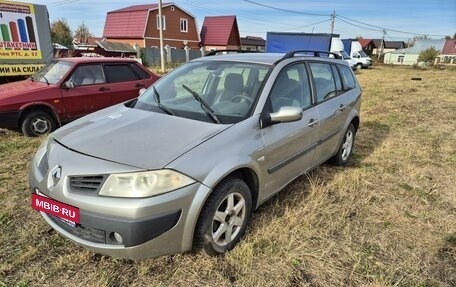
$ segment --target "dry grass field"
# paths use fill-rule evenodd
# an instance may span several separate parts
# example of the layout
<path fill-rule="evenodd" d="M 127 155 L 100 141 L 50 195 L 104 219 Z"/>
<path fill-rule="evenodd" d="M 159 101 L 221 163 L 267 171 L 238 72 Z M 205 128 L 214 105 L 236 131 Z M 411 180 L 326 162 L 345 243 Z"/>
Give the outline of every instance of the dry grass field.
<path fill-rule="evenodd" d="M 360 71 L 357 75 L 363 88 L 362 121 L 357 137 L 354 158 L 348 168 L 341 168 L 325 165 L 298 179 L 254 213 L 250 227 L 244 240 L 230 253 L 220 257 L 210 257 L 189 253 L 138 261 L 116 259 L 87 251 L 59 235 L 48 226 L 35 210 L 31 210 L 27 176 L 29 162 L 41 139 L 24 138 L 16 132 L 0 130 L 0 286 L 423 286 L 456 286 L 456 71 L 419 70 L 409 68 L 377 66 L 373 69 Z M 423 80 L 410 80 L 416 76 Z"/>

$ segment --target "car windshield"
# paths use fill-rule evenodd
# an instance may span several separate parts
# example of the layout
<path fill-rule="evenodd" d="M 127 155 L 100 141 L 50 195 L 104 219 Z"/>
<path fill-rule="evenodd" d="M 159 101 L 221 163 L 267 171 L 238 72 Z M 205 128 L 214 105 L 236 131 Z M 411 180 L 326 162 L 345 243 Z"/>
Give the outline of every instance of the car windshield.
<path fill-rule="evenodd" d="M 340 52 L 344 60 L 345 59 L 350 59 L 350 56 L 344 51 L 342 51 Z"/>
<path fill-rule="evenodd" d="M 38 71 L 31 77 L 33 81 L 37 81 L 49 84 L 57 84 L 63 77 L 68 71 L 71 67 L 72 65 L 71 63 L 66 61 L 58 60 L 59 61 L 55 61 L 44 67 Z"/>
<path fill-rule="evenodd" d="M 362 57 L 368 57 L 368 55 L 363 51 L 358 51 L 359 55 Z"/>
<path fill-rule="evenodd" d="M 271 66 L 265 65 L 241 62 L 213 61 L 198 61 L 185 64 L 162 78 L 151 88 L 142 94 L 132 107 L 155 112 L 162 112 L 176 116 L 217 123 L 229 124 L 238 122 L 249 117 L 254 108 L 263 81 Z"/>

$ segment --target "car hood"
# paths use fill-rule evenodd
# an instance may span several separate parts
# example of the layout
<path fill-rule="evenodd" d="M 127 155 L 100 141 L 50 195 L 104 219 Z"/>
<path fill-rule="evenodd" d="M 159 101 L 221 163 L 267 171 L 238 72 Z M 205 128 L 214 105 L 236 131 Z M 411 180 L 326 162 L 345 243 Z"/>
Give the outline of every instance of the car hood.
<path fill-rule="evenodd" d="M 4 99 L 19 95 L 22 95 L 37 91 L 42 90 L 49 88 L 49 87 L 50 86 L 45 83 L 39 82 L 35 82 L 29 79 L 21 81 L 19 81 L 0 85 L 0 99 Z"/>
<path fill-rule="evenodd" d="M 122 103 L 82 118 L 63 127 L 53 133 L 53 138 L 66 147 L 77 152 L 94 157 L 144 169 L 161 169 L 178 157 L 217 134 L 228 128 L 230 125 L 213 124 L 159 113 L 127 108 Z"/>

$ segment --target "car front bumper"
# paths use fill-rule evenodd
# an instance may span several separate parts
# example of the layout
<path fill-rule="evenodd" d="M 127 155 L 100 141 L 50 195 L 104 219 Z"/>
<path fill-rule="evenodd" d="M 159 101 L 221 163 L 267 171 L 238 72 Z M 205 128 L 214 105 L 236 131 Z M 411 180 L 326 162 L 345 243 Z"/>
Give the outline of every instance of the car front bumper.
<path fill-rule="evenodd" d="M 57 143 L 53 143 L 46 148 L 52 151 L 52 156 L 43 155 L 41 160 L 37 159 L 32 161 L 29 177 L 31 191 L 68 205 L 79 208 L 80 216 L 79 224 L 71 225 L 55 216 L 41 212 L 45 221 L 58 232 L 76 243 L 96 252 L 116 257 L 132 259 L 141 259 L 183 252 L 191 249 L 193 241 L 193 233 L 203 202 L 211 190 L 198 182 L 180 189 L 157 196 L 145 198 L 123 198 L 103 197 L 96 194 L 84 194 L 74 192 L 71 188 L 71 176 L 75 174 L 81 174 L 79 165 L 85 166 L 85 174 L 105 174 L 108 169 L 110 173 L 119 172 L 133 172 L 134 168 L 83 155 L 66 149 Z M 54 165 L 60 167 L 62 172 L 60 181 L 55 185 L 52 179 L 52 173 Z"/>

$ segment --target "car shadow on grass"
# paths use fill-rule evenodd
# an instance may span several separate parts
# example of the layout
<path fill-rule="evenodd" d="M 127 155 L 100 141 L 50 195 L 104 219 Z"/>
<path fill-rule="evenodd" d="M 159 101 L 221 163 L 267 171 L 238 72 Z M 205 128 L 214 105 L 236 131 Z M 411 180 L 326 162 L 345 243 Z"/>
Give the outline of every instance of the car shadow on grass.
<path fill-rule="evenodd" d="M 261 214 L 263 210 L 269 210 L 274 206 L 279 215 L 285 210 L 293 207 L 298 202 L 289 199 L 290 195 L 292 198 L 295 193 L 303 194 L 308 194 L 309 191 L 310 181 L 320 179 L 326 182 L 331 181 L 335 175 L 347 168 L 359 168 L 370 163 L 365 163 L 365 159 L 374 152 L 377 148 L 381 146 L 383 142 L 387 137 L 390 131 L 390 127 L 387 125 L 378 121 L 367 121 L 362 123 L 356 135 L 354 152 L 347 167 L 338 167 L 328 162 L 320 166 L 314 170 L 297 178 L 277 194 L 265 203 L 257 210 L 258 216 L 262 216 Z M 276 206 L 282 206 L 279 208 Z"/>

